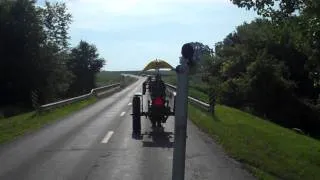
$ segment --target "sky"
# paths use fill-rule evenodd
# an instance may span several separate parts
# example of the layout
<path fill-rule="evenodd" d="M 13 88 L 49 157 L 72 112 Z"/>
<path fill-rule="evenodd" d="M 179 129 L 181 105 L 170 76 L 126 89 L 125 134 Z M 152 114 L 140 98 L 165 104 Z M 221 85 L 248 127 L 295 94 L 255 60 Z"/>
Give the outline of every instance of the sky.
<path fill-rule="evenodd" d="M 173 66 L 178 65 L 182 44 L 190 42 L 201 42 L 213 48 L 215 43 L 223 40 L 225 36 L 234 31 L 236 27 L 244 22 L 249 22 L 258 16 L 254 12 L 239 8 L 231 3 L 230 0 L 58 0 L 66 3 L 68 10 L 73 16 L 73 21 L 69 28 L 70 41 L 72 46 L 76 46 L 80 40 L 84 40 L 92 44 L 95 44 L 101 57 L 106 60 L 106 64 L 103 69 L 109 71 L 142 70 L 147 63 L 155 59 L 163 59 Z M 37 2 L 41 3 L 45 0 L 41 0 Z"/>

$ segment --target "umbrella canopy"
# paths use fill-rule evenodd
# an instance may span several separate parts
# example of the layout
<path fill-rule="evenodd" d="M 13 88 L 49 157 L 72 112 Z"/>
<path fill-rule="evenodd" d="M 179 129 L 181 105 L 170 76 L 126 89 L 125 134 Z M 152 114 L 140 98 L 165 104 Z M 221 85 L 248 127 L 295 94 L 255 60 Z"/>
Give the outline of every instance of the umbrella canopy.
<path fill-rule="evenodd" d="M 147 64 L 143 70 L 143 71 L 147 71 L 153 69 L 157 70 L 162 69 L 174 69 L 170 64 L 163 60 L 155 59 L 157 60 L 154 60 Z"/>

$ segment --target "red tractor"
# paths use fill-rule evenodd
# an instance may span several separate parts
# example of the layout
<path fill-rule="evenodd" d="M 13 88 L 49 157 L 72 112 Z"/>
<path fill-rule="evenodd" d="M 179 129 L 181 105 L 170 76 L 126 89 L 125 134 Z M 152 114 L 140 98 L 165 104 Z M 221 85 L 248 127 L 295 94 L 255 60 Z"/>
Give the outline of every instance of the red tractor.
<path fill-rule="evenodd" d="M 132 119 L 133 135 L 140 135 L 141 131 L 141 116 L 144 116 L 151 121 L 153 130 L 158 130 L 162 128 L 161 123 L 165 123 L 169 116 L 174 116 L 174 104 L 173 107 L 173 111 L 171 111 L 168 98 L 166 95 L 166 88 L 164 83 L 161 79 L 160 73 L 153 77 L 149 76 L 147 80 L 143 84 L 142 90 L 142 94 L 137 94 L 133 97 L 132 106 Z M 145 113 L 143 110 L 143 98 L 145 94 L 148 99 L 147 111 Z"/>

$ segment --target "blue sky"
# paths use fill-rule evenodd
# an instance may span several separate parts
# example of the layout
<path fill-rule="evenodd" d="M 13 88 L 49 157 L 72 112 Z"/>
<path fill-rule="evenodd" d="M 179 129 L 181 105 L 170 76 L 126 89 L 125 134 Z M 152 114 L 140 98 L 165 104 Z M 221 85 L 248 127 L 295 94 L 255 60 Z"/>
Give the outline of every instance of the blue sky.
<path fill-rule="evenodd" d="M 101 56 L 106 59 L 106 64 L 103 70 L 141 70 L 150 61 L 156 58 L 163 59 L 175 66 L 178 64 L 181 46 L 185 43 L 193 41 L 198 41 L 213 47 L 215 43 L 220 41 L 229 33 L 235 30 L 235 27 L 241 24 L 245 21 L 249 22 L 257 17 L 256 13 L 239 8 L 231 3 L 230 0 L 60 0 L 66 3 L 69 10 L 73 16 L 73 22 L 70 27 L 71 45 L 75 45 L 81 40 L 85 40 L 96 45 Z"/>

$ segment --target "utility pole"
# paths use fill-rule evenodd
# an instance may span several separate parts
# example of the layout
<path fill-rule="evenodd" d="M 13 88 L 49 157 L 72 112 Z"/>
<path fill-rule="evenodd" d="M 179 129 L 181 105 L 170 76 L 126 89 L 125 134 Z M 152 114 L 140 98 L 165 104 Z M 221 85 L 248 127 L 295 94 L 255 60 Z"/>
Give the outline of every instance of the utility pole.
<path fill-rule="evenodd" d="M 176 66 L 177 80 L 177 94 L 176 99 L 175 118 L 175 123 L 174 144 L 173 161 L 172 176 L 172 180 L 184 180 L 185 170 L 185 158 L 186 148 L 187 126 L 188 104 L 188 76 L 190 68 L 193 64 L 193 58 L 194 50 L 191 44 L 185 44 L 182 48 L 182 56 L 180 59 L 180 65 Z"/>

